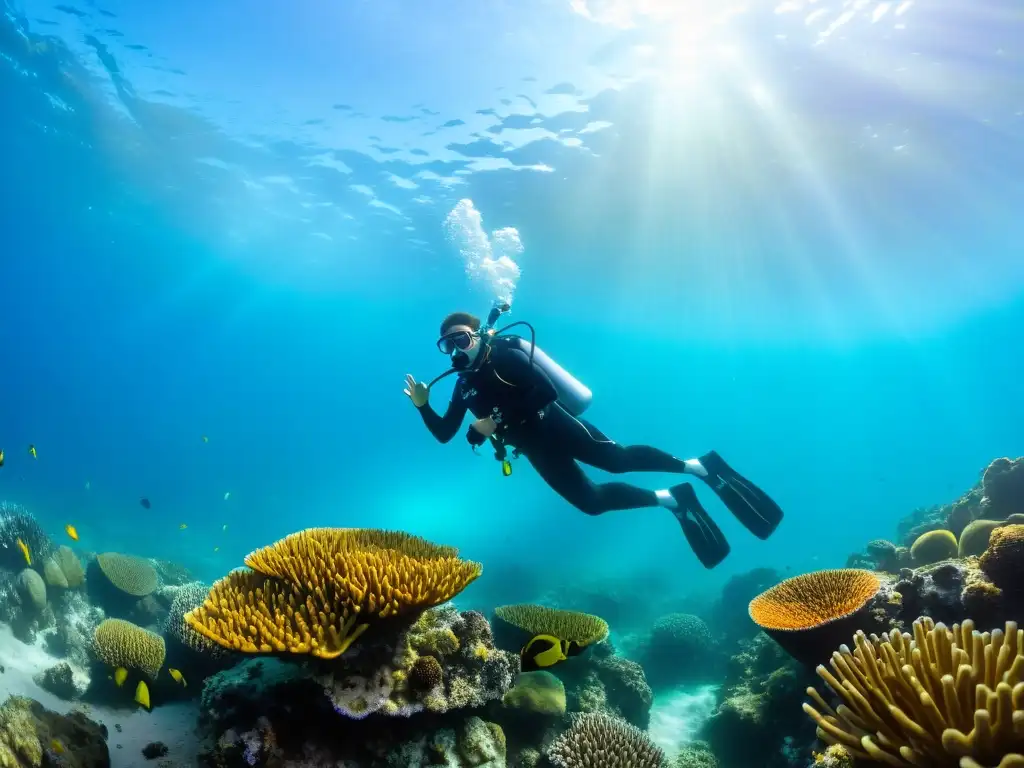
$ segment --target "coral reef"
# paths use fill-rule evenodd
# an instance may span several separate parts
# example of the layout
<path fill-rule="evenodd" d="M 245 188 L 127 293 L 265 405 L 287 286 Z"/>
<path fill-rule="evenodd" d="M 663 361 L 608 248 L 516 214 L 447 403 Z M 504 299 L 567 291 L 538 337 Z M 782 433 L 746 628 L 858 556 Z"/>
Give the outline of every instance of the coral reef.
<path fill-rule="evenodd" d="M 119 553 L 108 552 L 97 555 L 95 561 L 99 572 L 106 578 L 108 582 L 121 592 L 136 598 L 142 598 L 152 593 L 158 587 L 158 579 L 156 571 L 150 563 L 144 559 Z"/>
<path fill-rule="evenodd" d="M 592 654 L 587 657 L 555 666 L 550 670 L 564 682 L 567 699 L 567 708 L 570 712 L 603 713 L 618 717 L 641 729 L 646 729 L 650 721 L 650 712 L 654 697 L 645 675 L 643 667 L 638 663 L 617 655 L 612 644 L 606 640 L 594 645 Z"/>
<path fill-rule="evenodd" d="M 957 536 L 950 531 L 943 529 L 938 529 L 923 534 L 914 541 L 910 549 L 911 558 L 915 566 L 927 566 L 951 558 L 957 557 L 958 549 Z"/>
<path fill-rule="evenodd" d="M 53 556 L 52 559 L 59 567 L 66 583 L 67 587 L 73 589 L 81 586 L 85 580 L 85 570 L 76 554 L 67 545 L 61 545 Z"/>
<path fill-rule="evenodd" d="M 750 618 L 747 607 L 752 599 L 780 581 L 779 573 L 773 568 L 757 568 L 732 577 L 725 584 L 719 597 L 708 614 L 708 624 L 721 636 L 723 645 L 731 645 L 742 639 L 749 639 L 758 633 L 759 629 Z"/>
<path fill-rule="evenodd" d="M 450 600 L 481 574 L 481 564 L 460 559 L 455 548 L 436 545 L 421 538 L 402 533 L 370 529 L 311 528 L 294 534 L 247 556 L 244 563 L 253 571 L 236 570 L 216 583 L 202 606 L 186 614 L 185 620 L 194 630 L 224 647 L 248 653 L 280 653 L 307 654 L 326 659 L 340 657 L 371 624 L 420 612 Z"/>
<path fill-rule="evenodd" d="M 1012 514 L 1024 514 L 1024 456 L 1012 460 L 1008 458 L 998 458 L 991 462 L 983 473 L 982 482 L 984 517 L 1005 521 Z"/>
<path fill-rule="evenodd" d="M 28 547 L 33 567 L 44 562 L 53 554 L 53 544 L 42 528 L 28 510 L 17 504 L 0 500 L 0 569 L 16 571 L 28 565 L 17 543 L 19 539 Z"/>
<path fill-rule="evenodd" d="M 874 629 L 879 627 L 873 613 L 865 610 L 882 585 L 877 573 L 861 569 L 837 569 L 819 571 L 792 577 L 771 588 L 751 601 L 749 610 L 752 621 L 797 659 L 812 666 L 827 658 L 835 646 L 851 636 L 856 629 Z"/>
<path fill-rule="evenodd" d="M 18 574 L 17 584 L 23 600 L 22 605 L 41 613 L 46 608 L 47 600 L 46 584 L 38 572 L 29 568 L 25 568 Z"/>
<path fill-rule="evenodd" d="M 75 699 L 79 693 L 74 683 L 72 670 L 68 662 L 61 662 L 45 670 L 36 677 L 36 682 L 42 688 L 65 700 Z"/>
<path fill-rule="evenodd" d="M 163 637 L 124 620 L 118 619 L 106 619 L 95 630 L 93 640 L 94 653 L 103 663 L 112 668 L 124 667 L 129 670 L 139 670 L 151 680 L 155 680 L 164 662 L 166 651 Z"/>
<path fill-rule="evenodd" d="M 641 648 L 640 662 L 651 685 L 656 689 L 673 686 L 681 683 L 710 680 L 721 671 L 716 643 L 707 624 L 700 618 L 691 614 L 673 613 L 659 618 L 655 623 L 646 644 Z"/>
<path fill-rule="evenodd" d="M 555 740 L 547 752 L 548 759 L 558 768 L 591 768 L 596 765 L 605 768 L 663 768 L 666 763 L 666 755 L 643 731 L 621 720 L 602 713 L 587 713 L 574 716 L 570 728 Z"/>
<path fill-rule="evenodd" d="M 833 709 L 812 686 L 806 690 L 815 705 L 804 703 L 804 709 L 816 723 L 818 737 L 831 744 L 841 744 L 854 757 L 888 764 L 984 766 L 1024 764 L 1024 733 L 1020 728 L 1024 711 L 1024 634 L 1013 621 L 991 632 L 979 633 L 969 620 L 950 629 L 925 617 L 913 624 L 913 634 L 894 631 L 881 638 L 857 632 L 854 652 L 844 646 L 833 656 L 831 672 L 821 665 L 817 672 L 843 704 Z"/>
<path fill-rule="evenodd" d="M 10 696 L 0 708 L 0 767 L 9 768 L 110 768 L 110 757 L 101 727 L 78 711 L 64 716 L 48 710 L 36 701 L 22 697 Z"/>
<path fill-rule="evenodd" d="M 979 564 L 981 569 L 997 587 L 1006 592 L 1019 593 L 1024 592 L 1024 525 L 1008 525 L 992 531 L 988 547 L 980 559 Z"/>
<path fill-rule="evenodd" d="M 690 744 L 681 749 L 672 763 L 672 768 L 718 768 L 718 762 L 708 742 L 697 741 Z"/>
<path fill-rule="evenodd" d="M 81 668 L 87 668 L 90 662 L 94 632 L 105 617 L 102 610 L 89 604 L 87 597 L 80 589 L 62 592 L 54 602 L 55 628 L 46 637 L 47 649 L 56 656 L 63 657 Z"/>
<path fill-rule="evenodd" d="M 794 735 L 807 742 L 807 754 L 813 739 L 813 730 L 799 713 L 805 689 L 814 679 L 813 671 L 788 656 L 778 644 L 762 633 L 742 644 L 742 650 L 729 660 L 725 682 L 719 695 L 720 702 L 716 711 L 701 729 L 701 738 L 709 744 L 721 768 L 748 768 L 755 765 L 764 768 L 787 768 L 792 762 L 781 752 L 787 734 Z"/>

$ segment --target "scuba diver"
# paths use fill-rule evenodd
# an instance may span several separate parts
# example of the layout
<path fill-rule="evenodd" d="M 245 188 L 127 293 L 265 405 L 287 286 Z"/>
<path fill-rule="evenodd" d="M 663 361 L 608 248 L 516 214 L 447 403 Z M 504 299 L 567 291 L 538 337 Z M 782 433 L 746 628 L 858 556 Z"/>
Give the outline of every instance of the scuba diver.
<path fill-rule="evenodd" d="M 589 516 L 616 510 L 665 507 L 675 515 L 691 548 L 705 568 L 715 568 L 731 551 L 723 533 L 701 505 L 692 486 L 684 481 L 667 489 L 652 491 L 622 482 L 595 483 L 588 478 L 577 461 L 612 473 L 657 472 L 691 475 L 704 481 L 744 526 L 760 539 L 768 539 L 782 520 L 783 511 L 766 493 L 732 469 L 715 451 L 685 460 L 648 445 L 620 445 L 579 416 L 590 405 L 591 392 L 537 347 L 533 327 L 523 320 L 496 331 L 493 326 L 509 304 L 496 304 L 483 327 L 479 318 L 467 312 L 454 312 L 441 321 L 438 350 L 451 358 L 452 367 L 427 385 L 407 373 L 404 392 L 419 411 L 427 428 L 440 443 L 447 443 L 457 434 L 468 410 L 475 418 L 465 434 L 474 451 L 490 439 L 506 476 L 512 473 L 506 446 L 514 448 L 513 456 L 523 455 L 555 492 Z M 433 410 L 428 402 L 430 390 L 437 381 L 451 374 L 458 375 L 452 396 L 443 417 Z M 500 335 L 518 324 L 530 327 L 531 341 L 516 335 Z"/>

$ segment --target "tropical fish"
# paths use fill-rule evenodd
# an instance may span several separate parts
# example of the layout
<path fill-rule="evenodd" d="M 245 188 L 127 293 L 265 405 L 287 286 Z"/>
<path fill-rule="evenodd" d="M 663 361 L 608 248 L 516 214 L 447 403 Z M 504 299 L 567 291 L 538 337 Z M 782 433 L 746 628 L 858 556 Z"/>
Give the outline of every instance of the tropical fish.
<path fill-rule="evenodd" d="M 179 525 L 179 530 L 186 530 L 188 526 L 184 523 L 183 523 Z"/>
<path fill-rule="evenodd" d="M 141 497 L 139 504 L 146 509 L 151 509 L 151 503 L 147 497 Z"/>
<path fill-rule="evenodd" d="M 540 634 L 535 636 L 528 641 L 521 651 L 522 671 L 534 671 L 547 668 L 566 660 L 570 656 L 577 655 L 582 650 L 578 644 L 572 641 L 565 641 L 551 635 Z"/>
<path fill-rule="evenodd" d="M 31 566 L 32 563 L 30 551 L 28 547 L 20 537 L 15 541 L 18 547 L 22 553 L 26 561 L 27 565 Z"/>
<path fill-rule="evenodd" d="M 117 686 L 121 687 L 125 681 L 128 675 L 127 669 L 123 667 L 120 667 L 115 670 L 114 675 L 114 680 Z"/>
<path fill-rule="evenodd" d="M 4 452 L 1 448 L 0 451 L 0 467 L 2 467 L 4 463 Z"/>
<path fill-rule="evenodd" d="M 207 435 L 203 435 L 202 438 L 202 439 L 204 443 L 208 443 L 209 441 L 209 439 Z"/>
<path fill-rule="evenodd" d="M 52 750 L 59 755 L 64 753 L 65 749 L 62 743 L 57 739 L 55 738 L 51 740 L 50 746 Z"/>
<path fill-rule="evenodd" d="M 65 525 L 65 530 L 68 536 L 73 540 L 78 541 L 79 537 L 77 530 L 72 524 Z"/>
<path fill-rule="evenodd" d="M 168 668 L 168 671 L 174 681 L 180 684 L 184 687 L 187 687 L 187 683 L 185 679 L 179 669 L 173 668 Z"/>
<path fill-rule="evenodd" d="M 215 553 L 219 551 L 219 546 L 215 546 L 213 549 L 214 554 Z"/>
<path fill-rule="evenodd" d="M 37 452 L 35 446 L 31 443 L 28 449 L 29 456 L 30 454 L 35 460 L 37 457 Z"/>
<path fill-rule="evenodd" d="M 228 527 L 228 525 L 227 524 L 223 524 L 222 527 L 222 531 L 226 531 Z"/>
<path fill-rule="evenodd" d="M 226 502 L 230 497 L 231 494 L 229 490 L 227 493 L 226 491 L 223 497 Z"/>
<path fill-rule="evenodd" d="M 135 701 L 148 710 L 151 709 L 150 695 L 148 687 L 144 681 L 140 680 L 137 686 L 135 694 Z"/>

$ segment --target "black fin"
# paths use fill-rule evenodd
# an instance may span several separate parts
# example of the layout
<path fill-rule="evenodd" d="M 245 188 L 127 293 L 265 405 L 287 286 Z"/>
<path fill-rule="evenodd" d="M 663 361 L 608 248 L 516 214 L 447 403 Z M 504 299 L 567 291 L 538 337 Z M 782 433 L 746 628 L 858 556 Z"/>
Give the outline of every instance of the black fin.
<path fill-rule="evenodd" d="M 763 540 L 769 538 L 783 519 L 783 511 L 764 491 L 731 468 L 714 450 L 698 458 L 709 474 L 703 479 L 738 520 L 757 537 Z"/>
<path fill-rule="evenodd" d="M 730 552 L 730 546 L 721 530 L 702 507 L 691 485 L 686 482 L 672 487 L 670 491 L 678 506 L 673 512 L 680 524 L 691 548 L 706 569 L 712 569 L 723 561 Z"/>

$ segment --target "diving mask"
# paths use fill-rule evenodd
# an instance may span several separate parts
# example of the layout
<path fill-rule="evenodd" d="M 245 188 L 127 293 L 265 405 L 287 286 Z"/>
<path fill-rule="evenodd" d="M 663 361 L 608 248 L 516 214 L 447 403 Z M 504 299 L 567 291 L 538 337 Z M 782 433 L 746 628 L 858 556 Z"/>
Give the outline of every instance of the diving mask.
<path fill-rule="evenodd" d="M 442 354 L 449 356 L 458 351 L 467 351 L 473 344 L 474 336 L 471 332 L 460 330 L 445 335 L 440 338 L 437 343 L 437 347 Z"/>

